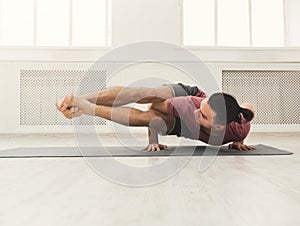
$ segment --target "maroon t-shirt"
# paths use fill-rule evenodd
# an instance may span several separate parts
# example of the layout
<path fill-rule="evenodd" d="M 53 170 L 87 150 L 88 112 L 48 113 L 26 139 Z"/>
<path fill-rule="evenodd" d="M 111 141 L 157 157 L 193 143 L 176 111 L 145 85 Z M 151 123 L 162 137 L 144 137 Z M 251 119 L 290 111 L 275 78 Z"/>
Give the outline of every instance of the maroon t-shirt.
<path fill-rule="evenodd" d="M 182 126 L 187 129 L 181 136 L 193 139 L 197 139 L 209 144 L 216 145 L 224 144 L 229 142 L 233 142 L 240 141 L 244 140 L 248 134 L 250 130 L 250 122 L 244 122 L 247 120 L 243 119 L 244 123 L 231 122 L 225 127 L 225 131 L 221 131 L 215 134 L 209 135 L 203 131 L 201 129 L 200 125 L 196 122 L 194 111 L 200 107 L 201 101 L 207 97 L 203 91 L 201 91 L 195 96 L 188 96 L 176 97 L 168 99 L 168 113 L 176 117 L 180 118 Z"/>

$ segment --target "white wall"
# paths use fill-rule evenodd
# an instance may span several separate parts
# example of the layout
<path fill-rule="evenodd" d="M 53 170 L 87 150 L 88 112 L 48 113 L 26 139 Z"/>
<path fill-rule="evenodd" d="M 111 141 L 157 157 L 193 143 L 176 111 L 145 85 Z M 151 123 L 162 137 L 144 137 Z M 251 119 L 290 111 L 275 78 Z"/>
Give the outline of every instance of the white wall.
<path fill-rule="evenodd" d="M 300 31 L 299 27 L 300 15 L 300 1 L 298 0 L 288 0 L 287 3 L 287 10 L 288 14 L 287 21 L 287 30 L 289 39 L 288 42 L 289 45 L 300 46 Z"/>
<path fill-rule="evenodd" d="M 113 38 L 112 43 L 117 46 L 137 41 L 163 41 L 178 44 L 179 42 L 179 28 L 180 15 L 179 0 L 128 0 L 130 1 L 122 0 L 113 0 L 112 5 L 112 24 Z"/>
<path fill-rule="evenodd" d="M 110 50 L 125 44 L 140 41 L 161 41 L 180 45 L 181 41 L 181 19 L 180 0 L 112 0 L 112 32 L 112 48 L 100 48 L 96 49 L 86 48 L 69 49 L 45 48 L 18 48 L 0 47 L 0 101 L 1 105 L 0 116 L 0 133 L 13 132 L 18 132 L 18 120 L 17 113 L 19 109 L 19 99 L 17 70 L 21 67 L 36 65 L 42 68 L 46 65 L 59 65 L 63 68 L 70 66 L 71 68 L 78 64 L 91 64 Z M 253 49 L 245 48 L 241 49 L 235 48 L 204 48 L 191 50 L 210 66 L 212 72 L 220 84 L 220 70 L 227 65 L 238 65 L 243 64 L 246 69 L 248 67 L 253 69 L 262 65 L 268 65 L 265 67 L 288 68 L 300 69 L 300 48 L 290 48 L 284 49 L 276 48 L 272 49 L 260 48 Z M 293 19 L 300 16 L 299 2 L 299 0 L 288 0 L 289 5 L 288 9 L 292 12 L 288 20 L 290 24 L 289 29 L 290 34 L 294 30 L 298 32 L 298 24 L 292 21 L 300 21 Z M 118 83 L 127 82 L 129 75 L 119 76 Z M 299 33 L 295 36 L 298 41 Z"/>

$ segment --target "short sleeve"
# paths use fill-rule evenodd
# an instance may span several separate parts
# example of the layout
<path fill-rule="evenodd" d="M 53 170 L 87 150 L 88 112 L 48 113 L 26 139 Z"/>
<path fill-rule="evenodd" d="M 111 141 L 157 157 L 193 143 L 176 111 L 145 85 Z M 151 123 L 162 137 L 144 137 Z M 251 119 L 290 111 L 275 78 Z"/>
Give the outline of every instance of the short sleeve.
<path fill-rule="evenodd" d="M 249 133 L 251 125 L 250 122 L 241 123 L 241 124 L 237 122 L 231 122 L 226 126 L 226 130 L 223 143 L 234 142 L 241 141 L 245 139 Z"/>
<path fill-rule="evenodd" d="M 167 102 L 167 110 L 170 115 L 178 117 L 184 120 L 190 120 L 190 118 L 194 119 L 194 110 L 196 110 L 198 104 L 199 105 L 200 105 L 200 101 L 203 99 L 191 96 L 179 96 L 181 97 L 176 97 L 168 99 Z"/>

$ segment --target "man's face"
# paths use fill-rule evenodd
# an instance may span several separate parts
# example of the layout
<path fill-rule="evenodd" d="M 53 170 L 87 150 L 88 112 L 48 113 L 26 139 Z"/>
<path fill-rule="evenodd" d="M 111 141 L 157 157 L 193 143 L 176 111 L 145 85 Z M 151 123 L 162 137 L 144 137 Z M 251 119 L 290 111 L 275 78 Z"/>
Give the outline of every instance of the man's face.
<path fill-rule="evenodd" d="M 202 126 L 207 128 L 211 128 L 213 124 L 213 119 L 216 115 L 216 113 L 212 110 L 210 106 L 207 102 L 208 101 L 208 97 L 201 102 L 200 108 L 195 110 L 194 112 L 196 121 Z"/>

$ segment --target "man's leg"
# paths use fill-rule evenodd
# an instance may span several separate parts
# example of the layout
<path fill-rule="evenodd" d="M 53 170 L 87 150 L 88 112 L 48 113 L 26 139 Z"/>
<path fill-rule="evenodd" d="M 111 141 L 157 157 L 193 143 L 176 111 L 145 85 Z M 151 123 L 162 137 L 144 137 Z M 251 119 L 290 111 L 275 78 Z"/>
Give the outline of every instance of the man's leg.
<path fill-rule="evenodd" d="M 76 97 L 74 97 L 72 101 L 72 105 L 80 109 L 82 114 L 100 117 L 120 124 L 130 126 L 147 126 L 147 127 L 151 124 L 158 128 L 162 128 L 161 124 L 166 124 L 165 131 L 172 127 L 173 123 L 173 117 L 155 110 L 142 111 L 138 109 L 129 107 L 112 107 L 93 104 L 86 100 Z M 78 117 L 75 115 L 71 115 L 68 118 Z"/>
<path fill-rule="evenodd" d="M 168 86 L 163 86 L 155 88 L 140 87 L 138 88 L 128 87 L 116 86 L 118 87 L 107 88 L 109 89 L 102 90 L 98 92 L 88 94 L 80 95 L 78 97 L 89 101 L 98 105 L 109 106 L 120 106 L 125 105 L 131 103 L 139 103 L 143 104 L 148 103 L 155 103 L 160 102 L 173 96 L 172 91 Z"/>
<path fill-rule="evenodd" d="M 169 98 L 173 97 L 173 92 L 171 88 L 167 86 L 162 86 L 155 88 L 145 88 L 147 87 L 137 88 L 117 86 L 96 92 L 77 96 L 82 99 L 88 100 L 89 102 L 94 103 L 98 105 L 109 106 L 120 106 L 125 105 L 131 103 L 138 103 L 142 104 L 151 103 L 157 103 Z M 68 108 L 70 108 L 71 103 L 73 95 L 68 93 L 64 98 L 57 101 L 57 107 L 60 111 L 64 111 Z"/>
<path fill-rule="evenodd" d="M 118 86 L 114 87 L 99 91 L 99 92 L 89 94 L 79 95 L 78 97 L 89 101 L 98 105 L 109 106 L 120 106 L 125 105 L 131 103 L 138 103 L 142 104 L 151 103 L 155 103 L 160 102 L 173 96 L 172 91 L 168 86 L 162 86 L 154 88 L 140 87 L 137 88 L 133 87 L 128 87 Z"/>

